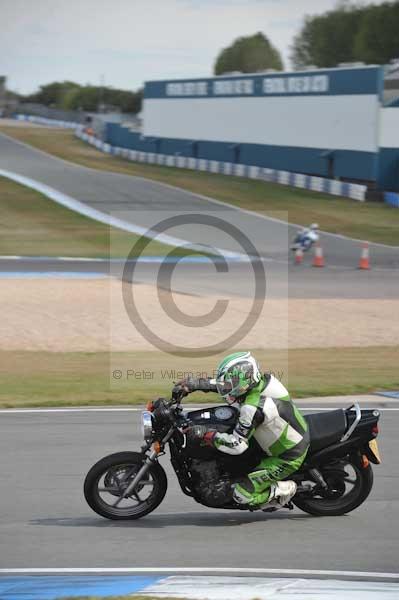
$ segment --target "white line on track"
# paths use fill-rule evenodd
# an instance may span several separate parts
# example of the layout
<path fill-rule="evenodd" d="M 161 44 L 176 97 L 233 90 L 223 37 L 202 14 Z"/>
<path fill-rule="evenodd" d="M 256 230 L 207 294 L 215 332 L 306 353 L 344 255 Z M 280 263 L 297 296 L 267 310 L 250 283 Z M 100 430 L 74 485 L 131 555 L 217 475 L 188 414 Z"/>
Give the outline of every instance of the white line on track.
<path fill-rule="evenodd" d="M 173 247 L 187 246 L 192 250 L 198 250 L 202 252 L 210 252 L 209 247 L 198 244 L 193 244 L 187 240 L 183 240 L 163 233 L 158 233 L 148 228 L 131 223 L 107 213 L 98 210 L 41 182 L 19 174 L 6 170 L 0 169 L 0 175 L 41 193 L 48 198 L 65 207 L 75 212 L 112 227 L 116 228 L 153 239 Z M 243 254 L 215 247 L 211 248 L 211 252 L 217 253 L 227 259 L 240 260 L 247 262 L 250 260 L 248 256 Z"/>
<path fill-rule="evenodd" d="M 100 407 L 92 408 L 88 407 L 54 408 L 42 408 L 0 409 L 0 414 L 26 414 L 43 413 L 47 414 L 70 413 L 82 413 L 133 412 L 141 412 L 146 409 L 144 406 L 135 408 L 131 407 L 106 407 L 102 408 Z M 315 411 L 329 411 L 334 410 L 334 407 L 326 407 L 304 406 L 298 403 L 296 403 L 302 410 Z M 382 407 L 376 406 L 365 407 L 361 406 L 362 410 L 372 409 L 376 409 L 380 411 L 399 411 L 399 407 Z M 212 405 L 202 406 L 191 406 L 187 405 L 184 410 L 199 410 L 208 408 Z"/>
<path fill-rule="evenodd" d="M 380 579 L 388 579 L 399 580 L 399 573 L 388 573 L 382 572 L 327 570 L 297 569 L 251 568 L 223 567 L 158 567 L 154 568 L 150 567 L 106 567 L 84 568 L 80 567 L 72 568 L 67 567 L 63 568 L 0 568 L 0 575 L 4 575 L 19 574 L 23 575 L 32 574 L 86 574 L 97 573 L 106 574 L 129 573 L 135 574 L 142 573 L 151 573 L 155 574 L 162 573 L 202 573 L 254 575 L 283 575 L 290 576 L 294 575 L 305 576 L 333 577 Z"/>

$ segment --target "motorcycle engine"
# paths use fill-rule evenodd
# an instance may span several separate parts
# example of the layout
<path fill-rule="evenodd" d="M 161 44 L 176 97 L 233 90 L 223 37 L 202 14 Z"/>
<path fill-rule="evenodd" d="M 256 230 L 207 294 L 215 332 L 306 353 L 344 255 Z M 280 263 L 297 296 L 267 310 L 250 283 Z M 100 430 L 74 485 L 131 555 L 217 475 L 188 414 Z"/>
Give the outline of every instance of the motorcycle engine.
<path fill-rule="evenodd" d="M 226 472 L 223 472 L 216 460 L 203 461 L 199 460 L 192 460 L 191 467 L 191 472 L 195 485 L 195 490 L 203 504 L 216 508 L 223 506 L 231 502 L 233 493 L 232 486 L 232 481 Z"/>

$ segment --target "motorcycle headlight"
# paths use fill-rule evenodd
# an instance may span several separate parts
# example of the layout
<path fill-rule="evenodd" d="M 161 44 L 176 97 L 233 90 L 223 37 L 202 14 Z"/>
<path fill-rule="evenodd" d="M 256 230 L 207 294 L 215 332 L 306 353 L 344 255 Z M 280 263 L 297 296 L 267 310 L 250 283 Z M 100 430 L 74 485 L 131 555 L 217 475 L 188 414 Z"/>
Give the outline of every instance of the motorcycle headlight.
<path fill-rule="evenodd" d="M 151 440 L 152 436 L 153 428 L 153 414 L 147 411 L 142 412 L 142 421 L 141 428 L 144 439 L 147 441 Z"/>

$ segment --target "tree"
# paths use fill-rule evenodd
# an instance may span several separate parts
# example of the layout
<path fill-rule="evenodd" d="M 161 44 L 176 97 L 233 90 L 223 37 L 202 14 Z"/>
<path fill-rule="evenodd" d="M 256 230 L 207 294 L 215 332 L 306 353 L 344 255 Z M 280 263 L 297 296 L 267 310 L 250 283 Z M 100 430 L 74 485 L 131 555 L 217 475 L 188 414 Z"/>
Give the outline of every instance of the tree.
<path fill-rule="evenodd" d="M 252 36 L 246 37 L 241 37 L 234 41 L 231 45 L 220 52 L 215 62 L 214 69 L 214 74 L 219 75 L 230 72 L 237 71 L 245 73 L 253 73 L 270 69 L 283 70 L 283 64 L 281 56 L 279 52 L 271 43 L 263 33 L 260 32 Z"/>
<path fill-rule="evenodd" d="M 391 59 L 399 56 L 399 36 L 398 32 L 399 14 L 399 1 L 361 7 L 345 1 L 339 3 L 335 9 L 319 16 L 307 16 L 300 32 L 294 39 L 291 57 L 294 67 L 298 69 L 311 64 L 321 67 L 333 67 L 342 62 L 362 61 L 366 63 L 385 64 Z"/>
<path fill-rule="evenodd" d="M 390 3 L 386 2 L 378 6 L 373 6 L 369 7 L 363 16 L 361 26 L 356 36 L 354 47 L 354 53 L 357 59 L 368 63 L 379 64 L 387 64 L 391 59 L 399 57 L 399 2 Z"/>
<path fill-rule="evenodd" d="M 334 10 L 318 16 L 307 16 L 300 32 L 294 39 L 291 56 L 294 68 L 299 69 L 307 65 L 313 65 L 326 68 L 333 67 L 342 62 L 350 62 L 356 60 L 354 48 L 354 44 L 357 33 L 361 25 L 362 9 L 345 3 L 340 5 Z"/>
<path fill-rule="evenodd" d="M 70 90 L 79 89 L 80 85 L 70 81 L 64 81 L 62 82 L 55 82 L 41 86 L 40 87 L 38 92 L 25 97 L 25 100 L 29 102 L 35 102 L 49 106 L 61 107 L 64 95 Z"/>
<path fill-rule="evenodd" d="M 73 82 L 67 81 L 62 82 L 54 82 L 40 87 L 39 91 L 23 98 L 23 101 L 37 103 L 66 110 L 76 110 L 81 109 L 87 111 L 96 112 L 101 105 L 114 108 L 123 112 L 136 113 L 141 110 L 142 94 L 142 89 L 135 92 L 108 87 L 87 85 L 83 86 Z"/>

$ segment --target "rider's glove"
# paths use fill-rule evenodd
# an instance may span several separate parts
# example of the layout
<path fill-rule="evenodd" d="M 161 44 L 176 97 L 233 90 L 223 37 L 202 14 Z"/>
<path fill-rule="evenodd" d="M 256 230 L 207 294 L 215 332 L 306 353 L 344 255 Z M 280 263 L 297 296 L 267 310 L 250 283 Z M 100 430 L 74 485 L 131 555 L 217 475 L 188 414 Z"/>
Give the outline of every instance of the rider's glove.
<path fill-rule="evenodd" d="M 188 429 L 183 430 L 189 441 L 200 441 L 202 445 L 209 446 L 213 446 L 215 437 L 217 432 L 214 430 L 210 430 L 204 425 L 196 425 L 186 428 Z"/>
<path fill-rule="evenodd" d="M 203 445 L 207 446 L 212 447 L 214 446 L 214 442 L 217 431 L 211 430 L 209 430 L 204 434 L 203 439 Z"/>
<path fill-rule="evenodd" d="M 180 383 L 175 384 L 172 390 L 172 397 L 174 400 L 178 400 L 188 395 L 189 391 L 186 387 L 179 382 Z"/>
<path fill-rule="evenodd" d="M 181 380 L 176 383 L 172 390 L 172 398 L 177 399 L 182 398 L 186 396 L 190 393 L 194 391 L 198 388 L 198 380 L 191 377 Z"/>

